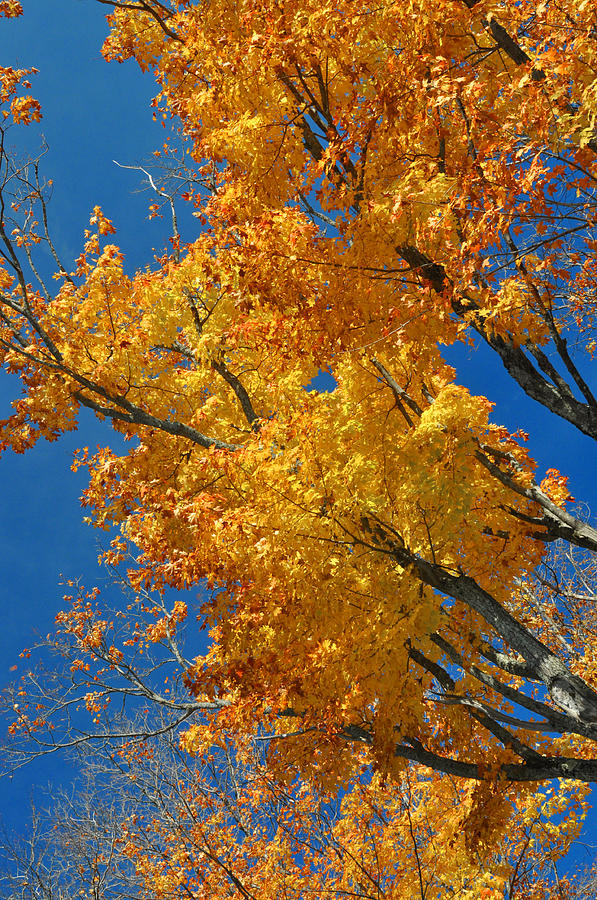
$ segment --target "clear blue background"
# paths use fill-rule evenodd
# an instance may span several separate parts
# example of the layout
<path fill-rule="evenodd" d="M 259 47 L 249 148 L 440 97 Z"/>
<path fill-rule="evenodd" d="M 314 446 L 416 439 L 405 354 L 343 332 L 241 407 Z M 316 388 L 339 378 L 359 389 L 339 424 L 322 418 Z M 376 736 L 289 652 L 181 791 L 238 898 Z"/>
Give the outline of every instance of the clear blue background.
<path fill-rule="evenodd" d="M 33 79 L 33 94 L 41 101 L 44 117 L 41 125 L 11 131 L 8 142 L 36 154 L 43 133 L 50 149 L 42 164 L 44 174 L 55 182 L 50 213 L 55 244 L 67 263 L 79 255 L 93 205 L 99 204 L 118 229 L 115 241 L 122 247 L 130 272 L 153 262 L 154 252 L 164 250 L 167 224 L 147 218 L 148 193 L 139 193 L 140 175 L 115 167 L 113 159 L 125 164 L 143 163 L 166 136 L 160 124 L 153 124 L 149 102 L 155 91 L 154 81 L 132 63 L 106 64 L 99 51 L 107 30 L 104 18 L 106 8 L 91 0 L 25 0 L 25 16 L 18 20 L 0 20 L 0 65 L 36 66 L 41 72 Z M 69 469 L 74 448 L 110 442 L 112 436 L 89 415 L 83 415 L 81 431 L 52 444 L 42 443 L 23 457 L 8 453 L 0 460 L 0 544 L 4 573 L 0 588 L 2 624 L 0 631 L 0 685 L 10 681 L 21 650 L 35 641 L 34 634 L 51 632 L 55 614 L 61 607 L 60 580 L 82 576 L 88 585 L 102 579 L 97 570 L 97 532 L 83 524 L 79 498 L 85 483 L 84 473 L 72 474 Z M 553 466 L 570 475 L 572 495 L 595 506 L 595 446 L 565 422 L 557 422 L 526 396 L 505 374 L 495 355 L 481 347 L 446 350 L 447 359 L 458 367 L 460 381 L 496 403 L 494 420 L 513 429 L 522 428 L 531 434 L 530 447 L 542 471 Z M 68 770 L 54 757 L 0 785 L 0 814 L 9 823 L 20 827 L 27 812 L 29 784 L 70 778 Z M 6 376 L 0 377 L 0 416 L 8 415 L 16 384 Z M 182 239 L 191 240 L 195 235 L 188 225 Z"/>
<path fill-rule="evenodd" d="M 25 0 L 25 16 L 16 20 L 0 19 L 0 65 L 39 68 L 31 93 L 42 103 L 43 121 L 38 125 L 10 130 L 7 142 L 23 154 L 37 155 L 44 137 L 50 148 L 42 163 L 43 174 L 54 181 L 50 211 L 51 228 L 57 249 L 67 265 L 82 251 L 83 235 L 94 205 L 99 204 L 118 227 L 116 239 L 125 253 L 130 272 L 153 261 L 154 251 L 163 251 L 167 239 L 163 222 L 146 218 L 150 194 L 139 191 L 142 175 L 115 167 L 113 160 L 126 164 L 143 163 L 164 140 L 163 128 L 153 123 L 149 103 L 156 90 L 151 78 L 143 76 L 135 63 L 107 65 L 99 52 L 107 30 L 105 15 L 107 8 L 91 0 Z M 35 635 L 52 631 L 56 612 L 62 607 L 62 580 L 81 577 L 90 587 L 104 578 L 97 566 L 99 532 L 83 524 L 79 498 L 85 485 L 85 474 L 69 472 L 74 450 L 79 447 L 110 443 L 112 435 L 84 411 L 80 430 L 54 443 L 40 442 L 30 453 L 18 456 L 9 451 L 0 460 L 0 550 L 2 558 L 0 652 L 0 686 L 15 678 L 11 666 L 24 667 L 18 653 L 35 642 Z M 50 757 L 0 783 L 0 814 L 6 823 L 20 828 L 28 814 L 29 797 L 34 785 L 66 780 L 71 774 L 58 757 Z M 0 376 L 0 417 L 10 414 L 10 401 L 20 389 L 15 379 Z"/>

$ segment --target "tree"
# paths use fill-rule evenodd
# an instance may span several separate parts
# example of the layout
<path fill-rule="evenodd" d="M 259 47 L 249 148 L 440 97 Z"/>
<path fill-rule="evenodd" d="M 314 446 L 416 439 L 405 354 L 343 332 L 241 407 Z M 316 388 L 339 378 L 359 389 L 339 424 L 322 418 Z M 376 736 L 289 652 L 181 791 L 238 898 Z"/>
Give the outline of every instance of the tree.
<path fill-rule="evenodd" d="M 43 812 L 33 807 L 29 832 L 16 838 L 5 834 L 0 841 L 0 884 L 5 900 L 72 900 L 76 897 L 88 897 L 94 900 L 131 900 L 142 896 L 141 879 L 136 877 L 134 868 L 120 851 L 123 823 L 130 812 L 125 802 L 108 802 L 105 791 L 101 792 L 97 783 L 78 787 L 77 794 L 53 795 L 50 809 Z"/>
<path fill-rule="evenodd" d="M 78 787 L 62 797 L 53 796 L 47 813 L 36 813 L 31 833 L 21 841 L 5 840 L 0 847 L 3 895 L 9 900 L 51 900 L 89 896 L 95 900 L 244 897 L 262 900 L 349 896 L 367 898 L 396 897 L 444 898 L 455 895 L 469 900 L 523 897 L 546 898 L 565 896 L 592 897 L 579 872 L 570 880 L 558 872 L 559 863 L 577 836 L 584 817 L 586 786 L 570 787 L 575 796 L 565 829 L 558 820 L 563 800 L 557 788 L 551 787 L 508 799 L 511 828 L 507 840 L 491 845 L 496 812 L 504 800 L 490 786 L 448 779 L 431 772 L 406 772 L 396 790 L 390 790 L 379 775 L 361 774 L 342 796 L 321 794 L 304 782 L 282 785 L 269 774 L 261 740 L 220 742 L 196 761 L 180 747 L 178 738 L 165 724 L 159 709 L 154 709 L 146 726 L 158 736 L 149 742 L 127 741 L 109 752 L 94 751 L 83 759 Z M 484 838 L 471 846 L 469 829 L 461 827 L 470 814 L 480 815 Z M 131 737 L 139 723 L 130 723 Z M 483 794 L 480 806 L 473 797 Z"/>
<path fill-rule="evenodd" d="M 90 470 L 85 502 L 95 526 L 120 528 L 106 559 L 117 564 L 134 548 L 133 588 L 209 586 L 201 617 L 213 637 L 208 654 L 181 664 L 189 694 L 229 725 L 251 732 L 259 720 L 284 737 L 271 743 L 272 772 L 298 771 L 324 785 L 348 782 L 364 751 L 377 772 L 400 781 L 412 761 L 442 773 L 498 785 L 565 777 L 588 783 L 596 777 L 597 700 L 594 640 L 577 607 L 559 590 L 567 570 L 545 577 L 546 546 L 555 540 L 591 554 L 597 549 L 597 529 L 573 513 L 565 477 L 553 469 L 540 481 L 522 436 L 490 422 L 491 402 L 468 392 L 442 358 L 440 345 L 475 338 L 497 354 L 515 386 L 591 439 L 597 437 L 597 404 L 580 366 L 594 351 L 595 244 L 595 20 L 591 4 L 576 2 L 399 2 L 369 10 L 307 1 L 251 4 L 99 0 L 112 8 L 107 58 L 134 58 L 157 76 L 162 114 L 176 117 L 193 165 L 184 175 L 200 226 L 193 242 L 184 244 L 177 231 L 174 194 L 156 185 L 158 198 L 173 209 L 172 251 L 153 269 L 127 277 L 118 247 L 105 241 L 115 227 L 95 208 L 83 252 L 72 267 L 56 258 L 58 287 L 51 292 L 36 271 L 36 247 L 44 241 L 53 253 L 44 191 L 35 169 L 18 168 L 2 148 L 2 359 L 7 370 L 20 375 L 25 392 L 2 429 L 2 446 L 20 451 L 75 427 L 80 406 L 91 409 L 131 441 L 127 454 L 107 448 L 77 459 Z M 115 671 L 124 648 L 108 641 L 110 623 L 76 606 L 60 623 L 88 650 L 106 643 Z M 125 642 L 155 643 L 176 634 L 189 611 L 179 599 Z M 331 392 L 306 389 L 322 368 L 335 380 Z M 203 746 L 202 730 L 190 728 L 185 745 L 195 753 Z M 576 640 L 564 647 L 552 624 L 558 618 Z"/>
<path fill-rule="evenodd" d="M 114 608 L 108 607 L 103 593 L 78 588 L 66 601 L 74 611 L 85 610 L 88 631 L 94 630 L 91 621 L 112 623 L 98 629 L 102 639 L 85 645 L 74 628 L 25 652 L 30 659 L 40 655 L 46 666 L 26 672 L 8 703 L 10 713 L 17 713 L 9 756 L 2 761 L 11 771 L 43 754 L 75 751 L 78 755 L 79 781 L 66 792 L 51 791 L 45 812 L 38 796 L 29 834 L 0 842 L 0 883 L 7 900 L 65 900 L 86 894 L 98 900 L 200 897 L 306 898 L 312 896 L 409 897 L 521 898 L 591 897 L 591 877 L 577 871 L 568 879 L 561 870 L 571 845 L 578 839 L 587 808 L 588 786 L 568 781 L 538 789 L 488 779 L 479 783 L 411 767 L 393 782 L 372 771 L 364 749 L 341 791 L 325 791 L 290 774 L 283 780 L 273 777 L 267 760 L 270 743 L 284 738 L 261 727 L 253 735 L 238 737 L 222 716 L 214 720 L 205 715 L 205 705 L 190 698 L 179 675 L 185 659 L 185 634 L 167 635 L 156 645 L 130 640 L 127 655 L 114 662 L 114 641 L 134 630 L 126 616 L 136 619 L 138 635 L 151 626 L 160 596 L 117 596 Z M 187 751 L 201 734 L 201 755 Z"/>

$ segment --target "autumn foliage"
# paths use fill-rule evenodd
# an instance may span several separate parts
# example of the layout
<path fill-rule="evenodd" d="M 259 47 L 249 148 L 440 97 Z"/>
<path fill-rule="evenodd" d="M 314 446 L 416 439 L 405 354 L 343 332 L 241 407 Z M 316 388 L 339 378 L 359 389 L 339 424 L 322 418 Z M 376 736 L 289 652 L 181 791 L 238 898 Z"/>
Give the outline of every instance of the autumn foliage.
<path fill-rule="evenodd" d="M 4 176 L 0 333 L 4 367 L 20 376 L 24 391 L 1 430 L 2 446 L 20 452 L 75 427 L 82 405 L 126 436 L 128 450 L 83 450 L 74 463 L 90 471 L 84 503 L 95 526 L 113 530 L 107 563 L 128 566 L 134 590 L 207 588 L 199 619 L 211 632 L 210 650 L 178 667 L 203 716 L 185 729 L 183 747 L 200 756 L 226 728 L 246 736 L 266 726 L 271 738 L 268 766 L 271 777 L 300 778 L 322 790 L 349 786 L 365 765 L 376 773 L 348 817 L 355 844 L 360 812 L 395 781 L 393 800 L 403 817 L 401 786 L 412 778 L 433 832 L 440 828 L 442 797 L 461 791 L 469 846 L 497 839 L 517 803 L 538 809 L 525 784 L 558 777 L 589 783 L 597 776 L 597 658 L 590 603 L 583 601 L 569 565 L 546 569 L 546 547 L 556 540 L 589 558 L 597 549 L 597 531 L 573 512 L 566 477 L 553 469 L 539 474 L 522 432 L 512 434 L 492 418 L 492 398 L 474 396 L 444 360 L 442 347 L 458 342 L 482 343 L 500 359 L 513 385 L 590 439 L 597 439 L 597 402 L 581 369 L 595 352 L 597 128 L 597 12 L 587 0 L 428 0 L 367 6 L 294 0 L 101 3 L 110 6 L 106 59 L 134 59 L 157 79 L 156 114 L 175 121 L 188 159 L 184 197 L 156 186 L 157 205 L 173 216 L 172 246 L 157 265 L 130 276 L 105 213 L 95 207 L 80 258 L 69 264 L 56 258 L 56 287 L 50 292 L 28 267 L 40 242 L 51 245 L 43 189 L 24 173 L 9 214 L 10 177 Z M 133 645 L 170 645 L 180 628 L 198 628 L 182 600 L 152 607 L 116 642 L 110 622 L 77 602 L 61 618 L 58 627 L 95 660 L 116 671 Z M 12 98 L 25 73 L 5 72 L 2 100 L 15 119 L 35 118 L 35 105 Z M 186 243 L 175 224 L 177 202 L 193 204 L 198 232 Z"/>

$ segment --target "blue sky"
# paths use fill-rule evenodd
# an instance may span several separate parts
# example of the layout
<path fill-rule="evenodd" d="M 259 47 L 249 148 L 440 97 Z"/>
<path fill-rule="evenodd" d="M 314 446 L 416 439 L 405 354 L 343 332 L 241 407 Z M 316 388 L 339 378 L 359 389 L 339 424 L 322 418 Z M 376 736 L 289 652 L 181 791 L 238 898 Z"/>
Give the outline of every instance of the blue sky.
<path fill-rule="evenodd" d="M 155 91 L 151 76 L 143 76 L 133 63 L 106 65 L 99 51 L 106 32 L 105 9 L 92 0 L 25 0 L 25 17 L 16 21 L 0 20 L 0 65 L 36 66 L 40 71 L 34 80 L 33 93 L 42 103 L 44 118 L 40 126 L 13 132 L 15 144 L 24 151 L 37 152 L 43 134 L 50 147 L 42 168 L 55 184 L 49 213 L 58 250 L 67 261 L 78 256 L 93 205 L 99 204 L 118 228 L 116 240 L 124 250 L 129 270 L 147 265 L 165 244 L 164 224 L 147 219 L 148 194 L 139 192 L 138 174 L 115 167 L 113 159 L 127 165 L 144 161 L 164 140 L 164 130 L 153 122 L 149 102 Z M 90 583 L 97 581 L 97 532 L 83 524 L 79 498 L 85 482 L 84 473 L 72 474 L 69 469 L 74 448 L 110 441 L 109 433 L 89 416 L 83 414 L 81 431 L 52 444 L 43 443 L 24 456 L 6 455 L 0 460 L 0 539 L 4 562 L 1 592 L 4 625 L 0 631 L 0 682 L 7 683 L 22 648 L 33 644 L 35 631 L 45 634 L 52 629 L 54 616 L 61 606 L 61 579 L 81 576 Z M 461 382 L 496 402 L 494 420 L 514 429 L 521 427 L 531 434 L 530 447 L 542 470 L 553 465 L 571 476 L 571 492 L 597 509 L 594 475 L 594 445 L 564 422 L 556 422 L 507 378 L 494 354 L 485 349 L 458 348 L 447 351 L 448 360 L 457 365 Z M 53 759 L 15 779 L 4 791 L 0 812 L 16 825 L 22 821 L 28 781 L 66 776 Z M 6 375 L 0 378 L 0 416 L 7 415 L 16 386 Z"/>
<path fill-rule="evenodd" d="M 39 68 L 32 92 L 41 102 L 44 117 L 40 125 L 11 131 L 7 142 L 23 153 L 37 154 L 43 137 L 50 148 L 43 162 L 43 173 L 54 182 L 50 216 L 55 243 L 66 261 L 79 255 L 93 205 L 99 204 L 120 229 L 117 239 L 125 252 L 130 271 L 148 264 L 165 243 L 164 228 L 160 220 L 147 221 L 148 193 L 139 193 L 139 175 L 116 167 L 113 160 L 126 164 L 142 163 L 163 140 L 163 129 L 153 123 L 149 101 L 155 92 L 153 82 L 132 63 L 107 65 L 99 52 L 106 28 L 103 8 L 92 0 L 63 0 L 58 4 L 42 0 L 27 0 L 23 19 L 0 21 L 0 65 Z M 85 483 L 84 473 L 73 474 L 69 469 L 75 448 L 107 442 L 111 435 L 89 414 L 83 413 L 80 431 L 51 444 L 42 442 L 26 455 L 5 454 L 0 460 L 0 543 L 4 565 L 0 593 L 3 615 L 0 633 L 0 682 L 4 685 L 14 677 L 11 667 L 18 663 L 21 650 L 52 630 L 55 615 L 62 605 L 61 580 L 82 576 L 91 586 L 103 577 L 97 566 L 98 532 L 83 524 L 79 498 Z M 26 816 L 30 785 L 68 777 L 68 773 L 54 757 L 2 783 L 0 813 L 5 822 L 19 826 Z M 0 417 L 10 414 L 10 402 L 19 386 L 4 374 L 0 378 Z"/>
<path fill-rule="evenodd" d="M 125 253 L 127 269 L 131 272 L 153 262 L 154 254 L 164 251 L 167 226 L 158 219 L 148 221 L 147 208 L 151 196 L 142 187 L 140 174 L 116 167 L 114 160 L 127 165 L 143 163 L 164 140 L 164 130 L 153 122 L 150 104 L 156 84 L 133 63 L 107 65 L 99 52 L 106 32 L 105 9 L 93 0 L 61 0 L 59 16 L 49 0 L 27 0 L 24 18 L 0 21 L 0 64 L 39 68 L 31 91 L 41 102 L 44 117 L 39 126 L 11 130 L 8 140 L 20 153 L 36 155 L 44 139 L 50 148 L 42 163 L 43 174 L 53 180 L 53 194 L 49 209 L 51 231 L 59 253 L 67 264 L 79 255 L 93 206 L 99 204 L 119 229 L 115 239 Z M 43 442 L 23 457 L 8 452 L 0 462 L 3 501 L 0 524 L 4 557 L 13 561 L 2 585 L 3 603 L 11 611 L 0 634 L 0 674 L 3 680 L 19 649 L 31 642 L 32 625 L 43 634 L 49 631 L 62 594 L 57 584 L 61 573 L 68 578 L 92 570 L 97 558 L 97 532 L 83 525 L 79 499 L 85 480 L 84 473 L 74 474 L 68 470 L 75 448 L 111 441 L 110 433 L 84 410 L 79 431 L 53 444 Z M 16 383 L 3 373 L 0 379 L 0 416 L 8 415 Z M 48 258 L 48 272 L 54 269 Z"/>
<path fill-rule="evenodd" d="M 44 117 L 39 126 L 10 131 L 8 142 L 35 155 L 44 137 L 50 148 L 42 164 L 45 176 L 53 179 L 53 197 L 49 208 L 51 228 L 58 251 L 67 262 L 79 255 L 93 206 L 98 203 L 119 228 L 117 237 L 131 270 L 152 262 L 155 249 L 165 246 L 161 220 L 147 221 L 148 194 L 139 192 L 139 175 L 114 166 L 113 159 L 128 165 L 144 161 L 163 139 L 163 129 L 153 123 L 149 102 L 154 93 L 151 78 L 144 78 L 134 63 L 107 65 L 99 52 L 106 29 L 104 9 L 92 0 L 60 0 L 60 14 L 49 0 L 27 0 L 24 18 L 0 21 L 0 65 L 36 66 L 40 70 L 34 81 L 32 93 L 41 101 Z M 7 453 L 0 463 L 3 502 L 0 525 L 6 558 L 15 561 L 1 590 L 12 615 L 0 635 L 1 675 L 13 661 L 14 650 L 29 642 L 33 621 L 43 634 L 49 630 L 60 595 L 58 575 L 73 576 L 89 570 L 97 557 L 96 532 L 84 526 L 78 500 L 85 477 L 68 472 L 74 448 L 107 440 L 107 432 L 89 415 L 83 415 L 81 431 L 52 444 L 44 442 L 23 457 Z M 5 374 L 0 381 L 0 415 L 6 415 L 16 387 Z"/>

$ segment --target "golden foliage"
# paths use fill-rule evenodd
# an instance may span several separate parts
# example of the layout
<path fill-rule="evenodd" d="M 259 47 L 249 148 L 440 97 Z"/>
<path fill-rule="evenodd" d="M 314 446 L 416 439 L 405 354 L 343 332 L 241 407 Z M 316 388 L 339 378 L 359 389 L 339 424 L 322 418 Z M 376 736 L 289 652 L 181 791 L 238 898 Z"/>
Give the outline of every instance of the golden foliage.
<path fill-rule="evenodd" d="M 512 0 L 389 2 L 372 7 L 294 0 L 143 3 L 114 4 L 104 55 L 111 59 L 133 58 L 157 78 L 162 113 L 177 118 L 199 188 L 191 197 L 201 227 L 192 243 L 173 236 L 174 251 L 153 268 L 128 275 L 109 219 L 95 206 L 81 255 L 70 272 L 60 267 L 53 297 L 2 270 L 1 361 L 21 378 L 26 392 L 0 430 L 1 446 L 19 452 L 74 427 L 81 404 L 110 420 L 129 442 L 127 452 L 83 450 L 74 464 L 90 470 L 84 501 L 96 526 L 120 529 L 105 558 L 117 565 L 133 546 L 139 557 L 131 578 L 136 588 L 209 586 L 201 617 L 212 629 L 212 646 L 184 672 L 191 695 L 229 700 L 221 725 L 251 732 L 259 715 L 273 730 L 271 770 L 288 779 L 298 770 L 323 788 L 345 784 L 365 759 L 378 774 L 345 821 L 354 824 L 386 777 L 404 784 L 411 760 L 481 781 L 455 808 L 449 782 L 430 776 L 415 807 L 422 815 L 447 803 L 456 879 L 461 851 L 495 842 L 519 800 L 509 781 L 536 781 L 566 773 L 586 782 L 585 761 L 594 762 L 597 663 L 591 636 L 582 659 L 571 664 L 529 593 L 547 541 L 560 536 L 595 550 L 597 541 L 565 508 L 570 498 L 564 476 L 552 469 L 539 485 L 523 437 L 491 422 L 491 402 L 459 385 L 440 348 L 475 334 L 500 356 L 512 378 L 539 402 L 595 439 L 595 401 L 567 351 L 564 334 L 577 335 L 593 353 L 594 287 L 597 21 L 591 3 Z M 110 627 L 79 603 L 60 624 L 92 653 Z M 128 640 L 163 643 L 188 615 L 179 600 L 173 608 Z M 2 97 L 16 119 L 35 118 L 35 108 L 12 96 L 25 73 L 6 70 Z M 209 748 L 215 725 L 191 725 L 183 744 L 193 754 Z M 488 876 L 461 896 L 500 896 L 500 877 Z M 154 868 L 150 878 L 164 896 L 181 882 Z M 38 239 L 34 227 L 13 234 L 14 247 L 30 248 Z M 311 383 L 321 369 L 333 377 L 333 391 L 316 390 Z M 389 831 L 376 840 L 377 853 L 391 853 Z M 566 748 L 546 733 L 575 734 Z M 273 857 L 266 856 L 260 877 L 267 886 Z M 259 832 L 250 856 L 259 858 Z"/>

